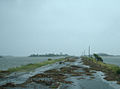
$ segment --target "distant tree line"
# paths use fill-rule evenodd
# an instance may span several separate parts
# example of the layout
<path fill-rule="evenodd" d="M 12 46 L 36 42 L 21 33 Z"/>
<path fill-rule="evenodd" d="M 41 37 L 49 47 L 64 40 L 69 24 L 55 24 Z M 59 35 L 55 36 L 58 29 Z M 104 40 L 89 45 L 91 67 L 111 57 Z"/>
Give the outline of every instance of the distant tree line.
<path fill-rule="evenodd" d="M 109 54 L 104 53 L 97 53 L 97 55 L 102 56 L 114 56 Z"/>
<path fill-rule="evenodd" d="M 50 54 L 41 54 L 43 55 L 37 54 L 32 54 L 28 57 L 48 57 L 61 56 L 70 56 L 67 54 L 54 54 L 48 53 Z"/>

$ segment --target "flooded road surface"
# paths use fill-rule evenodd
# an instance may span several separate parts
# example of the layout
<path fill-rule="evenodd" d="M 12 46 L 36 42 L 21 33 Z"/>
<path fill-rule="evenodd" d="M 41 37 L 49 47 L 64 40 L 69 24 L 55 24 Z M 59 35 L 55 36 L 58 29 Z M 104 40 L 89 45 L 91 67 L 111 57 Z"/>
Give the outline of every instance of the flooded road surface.
<path fill-rule="evenodd" d="M 24 72 L 20 73 L 18 72 L 14 74 L 14 73 L 8 76 L 7 76 L 6 80 L 5 78 L 0 80 L 0 89 L 120 89 L 120 85 L 119 85 L 114 82 L 110 82 L 103 79 L 104 78 L 104 74 L 103 73 L 98 71 L 90 70 L 89 66 L 87 66 L 83 65 L 80 59 L 77 59 L 73 61 L 67 60 L 63 62 L 60 62 L 53 64 L 41 67 L 33 71 L 29 72 Z"/>

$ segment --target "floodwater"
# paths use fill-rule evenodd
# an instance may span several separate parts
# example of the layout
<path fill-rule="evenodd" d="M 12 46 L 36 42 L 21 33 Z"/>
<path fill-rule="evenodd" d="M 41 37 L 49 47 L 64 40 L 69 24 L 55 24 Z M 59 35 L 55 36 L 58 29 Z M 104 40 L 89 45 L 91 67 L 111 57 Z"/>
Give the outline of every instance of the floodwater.
<path fill-rule="evenodd" d="M 5 58 L 0 58 L 0 70 L 7 70 L 9 68 L 18 67 L 22 65 L 26 65 L 32 63 L 36 63 L 45 61 L 49 59 L 49 58 L 54 59 L 63 58 L 61 57 L 3 57 Z"/>
<path fill-rule="evenodd" d="M 77 61 L 70 63 L 71 62 L 66 62 L 63 64 L 61 64 L 57 63 L 45 66 L 43 67 L 45 68 L 38 68 L 36 71 L 35 69 L 36 73 L 35 72 L 31 72 L 26 74 L 26 73 L 22 75 L 17 76 L 19 73 L 18 74 L 16 73 L 16 78 L 14 75 L 12 79 L 9 79 L 11 77 L 7 77 L 9 80 L 9 81 L 5 79 L 6 80 L 1 80 L 0 83 L 2 86 L 4 83 L 4 81 L 9 82 L 7 83 L 11 82 L 15 84 L 19 84 L 21 81 L 21 80 L 23 81 L 27 79 L 29 80 L 28 78 L 31 77 L 30 80 L 33 80 L 36 79 L 34 75 L 41 73 L 45 72 L 47 70 L 54 69 L 52 70 L 56 69 L 60 70 L 60 68 L 64 67 L 68 67 L 68 69 L 71 65 L 75 67 L 76 66 L 78 66 L 76 72 L 81 72 L 81 73 L 83 72 L 83 74 L 81 75 L 77 76 L 79 75 L 74 76 L 70 76 L 70 73 L 67 73 L 66 71 L 65 75 L 67 76 L 65 80 L 66 81 L 72 81 L 72 84 L 61 83 L 60 84 L 58 88 L 54 88 L 57 89 L 120 89 L 120 85 L 119 84 L 116 88 L 116 84 L 112 84 L 112 86 L 109 81 L 107 82 L 103 81 L 102 77 L 100 77 L 104 75 L 103 74 L 101 75 L 102 74 L 98 72 L 94 72 L 92 75 L 88 75 L 84 74 L 84 73 L 88 73 L 86 72 L 85 72 L 84 68 L 89 68 L 89 67 L 82 64 L 80 59 L 77 60 Z M 46 85 L 45 82 L 40 83 L 40 82 L 38 83 L 34 81 L 32 82 L 23 83 L 25 84 L 25 87 L 20 86 L 14 87 L 6 87 L 6 89 L 53 89 L 48 86 L 52 86 L 50 85 Z M 45 77 L 43 77 L 44 81 L 48 81 L 47 79 L 45 80 Z M 41 79 L 41 77 L 37 77 L 37 79 Z M 57 74 L 56 76 L 58 76 Z"/>
<path fill-rule="evenodd" d="M 63 58 L 61 57 L 3 57 L 5 58 L 0 58 L 0 70 L 7 70 L 9 68 L 18 67 L 22 65 L 26 65 L 32 63 L 42 62 L 48 60 L 48 58 L 54 59 Z M 120 56 L 102 56 L 103 59 L 105 63 L 114 64 L 118 65 L 119 67 L 120 65 Z"/>
<path fill-rule="evenodd" d="M 110 64 L 114 64 L 120 66 L 120 56 L 102 56 L 104 62 Z"/>

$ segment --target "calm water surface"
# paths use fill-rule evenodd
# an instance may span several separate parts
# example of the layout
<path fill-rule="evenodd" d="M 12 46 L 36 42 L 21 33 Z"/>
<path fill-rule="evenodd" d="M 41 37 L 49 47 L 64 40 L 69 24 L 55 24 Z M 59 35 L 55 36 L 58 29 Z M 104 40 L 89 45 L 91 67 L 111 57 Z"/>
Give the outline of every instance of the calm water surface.
<path fill-rule="evenodd" d="M 118 65 L 119 67 L 120 65 L 120 56 L 102 56 L 103 59 L 105 63 L 114 64 Z"/>
<path fill-rule="evenodd" d="M 44 62 L 42 61 L 48 60 L 48 58 L 54 59 L 63 58 L 61 57 L 3 57 L 5 58 L 0 58 L 0 70 L 7 70 L 9 68 L 18 67 L 19 66 L 28 64 L 33 63 Z"/>

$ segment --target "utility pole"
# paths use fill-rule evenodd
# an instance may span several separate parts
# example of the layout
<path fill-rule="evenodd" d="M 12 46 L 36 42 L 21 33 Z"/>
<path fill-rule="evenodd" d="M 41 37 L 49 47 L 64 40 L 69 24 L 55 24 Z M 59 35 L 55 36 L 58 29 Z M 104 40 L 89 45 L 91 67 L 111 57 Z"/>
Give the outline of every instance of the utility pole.
<path fill-rule="evenodd" d="M 90 58 L 91 55 L 90 54 L 91 50 L 89 45 L 88 54 Z"/>
<path fill-rule="evenodd" d="M 86 56 L 85 49 L 84 51 L 84 56 Z"/>

